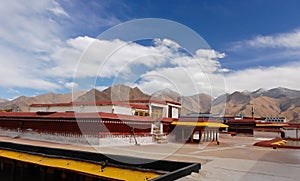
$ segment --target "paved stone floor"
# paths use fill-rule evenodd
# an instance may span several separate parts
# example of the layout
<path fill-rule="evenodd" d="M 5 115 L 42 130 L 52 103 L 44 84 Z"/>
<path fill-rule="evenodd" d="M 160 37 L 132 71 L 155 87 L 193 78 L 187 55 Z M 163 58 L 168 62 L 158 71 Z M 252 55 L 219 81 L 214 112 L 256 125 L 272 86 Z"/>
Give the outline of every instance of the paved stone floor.
<path fill-rule="evenodd" d="M 0 140 L 20 143 L 62 148 L 67 149 L 71 149 L 122 155 L 127 155 L 155 159 L 163 159 L 181 161 L 198 162 L 202 164 L 202 168 L 199 173 L 195 173 L 180 179 L 180 181 L 217 180 L 274 180 L 300 180 L 300 150 L 286 149 L 275 149 L 251 146 L 259 140 L 252 137 L 241 137 L 237 136 L 233 137 L 225 136 L 220 138 L 221 144 L 219 145 L 213 143 L 207 144 L 180 144 L 176 143 L 139 145 L 112 147 L 83 146 L 60 144 L 22 139 L 16 139 L 8 137 L 0 137 Z M 124 160 L 124 162 L 128 162 L 128 160 Z"/>

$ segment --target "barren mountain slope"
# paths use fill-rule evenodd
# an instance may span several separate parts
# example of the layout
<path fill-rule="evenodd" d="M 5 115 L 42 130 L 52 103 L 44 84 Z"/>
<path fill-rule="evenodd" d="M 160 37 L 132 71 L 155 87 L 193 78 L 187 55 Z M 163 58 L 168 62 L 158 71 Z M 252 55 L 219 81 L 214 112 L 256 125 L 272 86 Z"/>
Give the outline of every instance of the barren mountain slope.
<path fill-rule="evenodd" d="M 137 87 L 133 88 L 123 85 L 115 85 L 115 86 L 107 88 L 101 92 L 95 89 L 92 89 L 85 94 L 79 97 L 74 101 L 79 102 L 92 102 L 97 101 L 123 101 L 145 99 L 149 99 L 150 97 L 149 95 L 145 94 L 139 89 Z"/>
<path fill-rule="evenodd" d="M 273 88 L 275 89 L 266 90 L 260 89 L 251 93 L 241 92 L 235 92 L 231 94 L 223 95 L 213 101 L 213 105 L 212 112 L 219 113 L 224 107 L 221 100 L 226 100 L 226 107 L 225 116 L 231 116 L 238 115 L 242 113 L 247 116 L 251 116 L 252 105 L 254 108 L 254 112 L 256 117 L 266 117 L 271 116 L 275 117 L 282 116 L 286 117 L 289 120 L 299 119 L 300 115 L 300 91 L 292 90 L 284 88 Z"/>
<path fill-rule="evenodd" d="M 0 109 L 13 109 L 13 111 L 29 111 L 29 105 L 37 103 L 60 103 L 71 102 L 72 100 L 72 96 L 75 98 L 84 93 L 84 91 L 77 91 L 77 92 L 65 94 L 61 94 L 49 93 L 32 97 L 21 96 L 11 101 L 8 101 L 0 104 Z"/>
<path fill-rule="evenodd" d="M 242 113 L 246 116 L 251 116 L 251 110 L 253 105 L 256 117 L 279 116 L 287 117 L 288 120 L 293 120 L 300 119 L 300 91 L 292 90 L 284 88 L 276 88 L 268 90 L 258 89 L 257 91 L 251 92 L 246 91 L 242 92 L 237 91 L 231 94 L 224 94 L 215 99 L 208 95 L 204 94 L 199 94 L 191 96 L 181 96 L 180 94 L 169 89 L 165 89 L 158 91 L 151 95 L 144 94 L 138 87 L 133 88 L 123 85 L 115 85 L 115 86 L 108 88 L 101 92 L 95 89 L 92 89 L 86 92 L 82 91 L 76 92 L 73 100 L 78 102 L 108 101 L 113 100 L 117 101 L 155 99 L 181 102 L 182 106 L 182 110 L 181 114 L 184 115 L 190 113 L 202 113 L 209 112 L 219 114 L 225 113 L 224 116 L 234 116 Z M 0 103 L 0 109 L 12 109 L 15 111 L 28 111 L 28 105 L 35 103 L 53 103 L 72 102 L 72 94 L 59 94 L 49 93 L 33 97 L 29 97 L 21 96 L 14 100 Z"/>

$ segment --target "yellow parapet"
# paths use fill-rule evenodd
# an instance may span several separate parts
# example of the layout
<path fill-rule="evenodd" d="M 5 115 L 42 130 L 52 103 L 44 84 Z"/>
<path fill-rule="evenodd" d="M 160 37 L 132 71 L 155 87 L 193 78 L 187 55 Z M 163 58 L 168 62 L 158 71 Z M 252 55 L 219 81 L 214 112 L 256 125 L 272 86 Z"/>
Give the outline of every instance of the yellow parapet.
<path fill-rule="evenodd" d="M 259 127 L 281 127 L 288 126 L 288 124 L 282 123 L 257 123 L 256 126 Z"/>
<path fill-rule="evenodd" d="M 222 128 L 227 128 L 228 126 L 224 124 L 220 123 L 212 122 L 181 122 L 175 121 L 170 124 L 172 125 L 188 126 L 201 127 L 207 127 Z"/>
<path fill-rule="evenodd" d="M 42 156 L 31 154 L 13 151 L 4 150 L 0 149 L 0 157 L 2 157 L 20 161 L 54 168 L 70 170 L 71 171 L 87 174 L 95 176 L 102 178 L 116 180 L 126 180 L 130 181 L 130 180 L 134 181 L 143 180 L 150 180 L 154 178 L 158 177 L 162 174 L 150 171 L 134 170 L 109 166 L 109 165 L 104 167 L 100 164 L 93 163 L 81 161 L 77 161 L 68 159 L 56 158 Z"/>

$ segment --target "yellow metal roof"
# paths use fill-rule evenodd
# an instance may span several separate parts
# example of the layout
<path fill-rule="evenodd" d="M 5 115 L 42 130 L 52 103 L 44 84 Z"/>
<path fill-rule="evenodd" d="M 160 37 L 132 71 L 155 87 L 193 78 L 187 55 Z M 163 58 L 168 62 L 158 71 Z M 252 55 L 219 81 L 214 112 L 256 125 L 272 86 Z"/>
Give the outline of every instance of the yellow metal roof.
<path fill-rule="evenodd" d="M 187 126 L 202 127 L 212 127 L 225 128 L 229 127 L 226 125 L 221 123 L 211 122 L 179 122 L 175 121 L 170 124 L 174 125 Z"/>
<path fill-rule="evenodd" d="M 288 124 L 282 123 L 266 123 L 268 124 L 262 123 L 257 123 L 256 126 L 259 127 L 267 127 L 272 126 L 279 127 L 288 126 Z"/>
<path fill-rule="evenodd" d="M 0 157 L 3 157 L 24 162 L 50 167 L 64 169 L 82 173 L 93 175 L 102 178 L 110 179 L 115 180 L 150 180 L 160 176 L 160 174 L 154 172 L 148 171 L 133 170 L 129 169 L 119 168 L 111 166 L 107 166 L 101 170 L 101 165 L 87 162 L 71 160 L 67 159 L 57 158 L 53 158 L 42 156 L 24 153 L 12 151 L 4 150 L 0 150 Z"/>
<path fill-rule="evenodd" d="M 284 145 L 288 142 L 285 140 L 280 140 L 282 141 L 278 141 L 271 144 L 272 145 Z"/>

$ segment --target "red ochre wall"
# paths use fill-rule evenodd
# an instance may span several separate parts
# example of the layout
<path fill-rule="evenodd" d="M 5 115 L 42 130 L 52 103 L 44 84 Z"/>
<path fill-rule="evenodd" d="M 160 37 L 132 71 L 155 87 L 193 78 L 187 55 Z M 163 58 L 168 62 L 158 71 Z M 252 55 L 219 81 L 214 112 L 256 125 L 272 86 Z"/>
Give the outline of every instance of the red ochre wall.
<path fill-rule="evenodd" d="M 110 132 L 115 133 L 115 132 L 127 134 L 132 132 L 132 127 L 134 127 L 134 133 L 140 133 L 144 132 L 149 134 L 151 130 L 151 122 L 141 121 L 125 121 L 121 120 L 101 119 L 101 121 L 98 119 L 78 119 L 80 120 L 72 119 L 43 119 L 25 118 L 27 119 L 21 118 L 11 118 L 7 119 L 1 118 L 0 121 L 0 128 L 3 129 L 15 130 L 28 131 L 40 132 L 51 133 L 55 133 L 78 134 L 91 134 L 96 135 L 100 133 L 108 133 Z"/>

